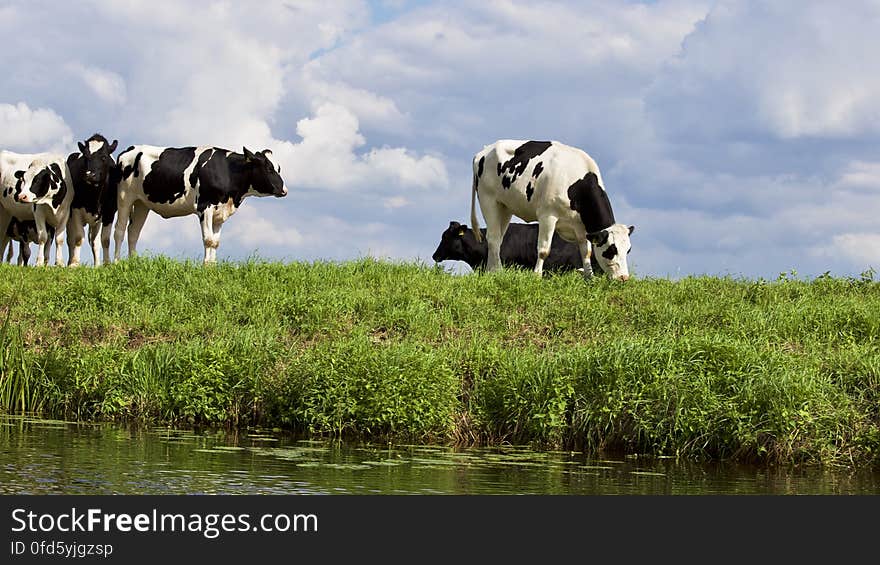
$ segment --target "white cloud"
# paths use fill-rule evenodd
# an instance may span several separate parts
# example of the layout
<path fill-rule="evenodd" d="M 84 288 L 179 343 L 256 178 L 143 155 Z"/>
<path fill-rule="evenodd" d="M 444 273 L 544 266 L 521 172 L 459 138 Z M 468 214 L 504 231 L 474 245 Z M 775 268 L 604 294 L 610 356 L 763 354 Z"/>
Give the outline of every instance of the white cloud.
<path fill-rule="evenodd" d="M 287 183 L 313 189 L 373 191 L 384 194 L 406 188 L 427 189 L 431 188 L 444 189 L 448 187 L 448 176 L 443 162 L 438 158 L 426 155 L 416 156 L 404 148 L 374 148 L 365 153 L 357 153 L 358 149 L 366 144 L 366 140 L 359 132 L 359 122 L 356 116 L 344 106 L 325 102 L 317 108 L 313 117 L 298 120 L 296 130 L 302 141 L 298 143 L 276 140 L 273 149 L 275 155 L 282 164 L 283 171 L 291 171 L 285 178 Z"/>
<path fill-rule="evenodd" d="M 124 79 L 119 75 L 111 71 L 92 66 L 87 66 L 78 62 L 68 64 L 68 68 L 82 80 L 102 101 L 115 105 L 121 105 L 125 103 L 127 99 L 126 86 Z"/>
<path fill-rule="evenodd" d="M 295 227 L 282 224 L 262 215 L 252 206 L 245 204 L 236 212 L 224 227 L 220 240 L 229 237 L 234 238 L 239 245 L 252 248 L 267 247 L 298 248 L 305 240 L 303 234 Z"/>
<path fill-rule="evenodd" d="M 394 196 L 396 197 L 386 198 L 383 202 L 383 206 L 386 208 L 391 210 L 404 207 L 410 205 L 411 203 L 407 198 L 400 196 Z"/>
<path fill-rule="evenodd" d="M 786 139 L 805 137 L 851 137 L 867 133 L 880 134 L 880 76 L 869 68 L 867 54 L 880 49 L 880 37 L 875 33 L 880 6 L 870 2 L 853 2 L 844 10 L 832 3 L 792 0 L 769 3 L 753 0 L 728 0 L 717 3 L 705 19 L 685 41 L 681 52 L 657 78 L 649 101 L 658 124 L 677 137 L 715 139 L 744 138 L 760 134 Z"/>
<path fill-rule="evenodd" d="M 880 233 L 874 232 L 859 232 L 855 233 L 846 233 L 834 236 L 830 244 L 819 248 L 817 254 L 823 257 L 836 257 L 843 256 L 850 261 L 856 269 L 880 268 Z"/>
<path fill-rule="evenodd" d="M 50 108 L 39 108 L 32 110 L 24 101 L 16 104 L 0 104 L 0 145 L 4 148 L 24 152 L 59 151 L 71 145 L 73 141 L 73 135 L 70 129 L 63 119 Z"/>

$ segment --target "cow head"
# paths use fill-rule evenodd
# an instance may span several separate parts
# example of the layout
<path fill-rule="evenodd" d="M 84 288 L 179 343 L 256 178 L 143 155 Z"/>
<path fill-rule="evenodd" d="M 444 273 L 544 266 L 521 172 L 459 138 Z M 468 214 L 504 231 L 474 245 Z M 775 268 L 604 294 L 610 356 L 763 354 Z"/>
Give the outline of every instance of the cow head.
<path fill-rule="evenodd" d="M 258 196 L 268 196 L 283 197 L 287 195 L 287 191 L 280 173 L 280 165 L 276 167 L 269 158 L 272 152 L 268 149 L 254 153 L 244 147 L 243 152 L 250 177 L 250 189 L 249 193 Z"/>
<path fill-rule="evenodd" d="M 61 167 L 58 162 L 48 162 L 40 160 L 32 162 L 26 171 L 16 171 L 15 176 L 20 182 L 20 188 L 15 197 L 18 202 L 36 204 L 51 203 L 55 208 L 63 198 L 67 190 Z"/>
<path fill-rule="evenodd" d="M 627 263 L 627 256 L 631 249 L 630 235 L 635 230 L 634 226 L 627 226 L 623 224 L 614 224 L 609 227 L 600 231 L 586 234 L 593 247 L 592 253 L 601 268 L 613 279 L 625 281 L 630 277 Z"/>
<path fill-rule="evenodd" d="M 110 143 L 100 134 L 94 134 L 84 143 L 78 141 L 78 147 L 85 161 L 83 176 L 85 183 L 96 188 L 104 187 L 109 179 L 110 173 L 115 164 L 112 154 L 117 148 L 117 139 Z"/>
<path fill-rule="evenodd" d="M 455 221 L 451 221 L 448 228 L 442 233 L 440 242 L 432 257 L 435 262 L 450 260 L 457 260 L 464 261 L 473 267 L 481 263 L 485 262 L 487 254 L 487 245 L 478 243 L 467 225 Z"/>

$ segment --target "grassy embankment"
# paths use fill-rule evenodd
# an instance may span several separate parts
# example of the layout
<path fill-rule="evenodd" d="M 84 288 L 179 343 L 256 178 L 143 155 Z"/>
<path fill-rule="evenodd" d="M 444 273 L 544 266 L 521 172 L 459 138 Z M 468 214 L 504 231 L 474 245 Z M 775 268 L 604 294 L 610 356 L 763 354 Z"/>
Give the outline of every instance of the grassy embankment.
<path fill-rule="evenodd" d="M 587 284 L 576 274 L 537 280 L 525 272 L 456 276 L 425 266 L 364 260 L 346 263 L 222 263 L 213 268 L 162 258 L 129 261 L 99 269 L 21 268 L 0 264 L 0 387 L 0 411 L 39 411 L 54 418 L 130 420 L 179 425 L 258 425 L 375 440 L 480 443 L 505 442 L 748 461 L 880 465 L 880 285 L 872 277 L 762 280 L 698 277 L 675 280 L 645 278 L 622 284 L 599 278 Z"/>

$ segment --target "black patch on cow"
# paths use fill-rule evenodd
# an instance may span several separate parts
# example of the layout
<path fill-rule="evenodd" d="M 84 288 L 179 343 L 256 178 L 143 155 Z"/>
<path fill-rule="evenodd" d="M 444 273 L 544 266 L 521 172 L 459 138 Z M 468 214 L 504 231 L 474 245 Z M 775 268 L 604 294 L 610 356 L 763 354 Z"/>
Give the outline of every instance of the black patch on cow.
<path fill-rule="evenodd" d="M 596 246 L 599 247 L 603 246 L 607 241 L 609 237 L 609 232 L 606 230 L 601 230 L 597 232 L 588 233 L 587 236 L 591 243 Z"/>
<path fill-rule="evenodd" d="M 236 208 L 240 205 L 247 190 L 249 184 L 246 165 L 244 156 L 229 152 L 215 147 L 213 151 L 209 150 L 202 154 L 196 167 L 198 172 L 199 190 L 197 210 L 200 215 L 208 206 L 220 204 L 232 199 Z M 207 154 L 207 160 L 201 159 Z"/>
<path fill-rule="evenodd" d="M 588 233 L 597 232 L 607 228 L 615 223 L 613 212 L 605 190 L 599 186 L 597 174 L 590 172 L 581 179 L 572 184 L 567 191 L 571 209 L 578 212 Z"/>
<path fill-rule="evenodd" d="M 51 163 L 50 167 L 52 174 L 52 181 L 54 193 L 52 200 L 52 208 L 57 210 L 62 203 L 67 193 L 67 186 L 64 180 L 60 166 L 56 163 Z"/>
<path fill-rule="evenodd" d="M 127 165 L 120 170 L 120 180 L 124 180 L 133 175 L 136 179 L 139 175 L 140 171 L 140 161 L 143 154 L 142 152 L 138 152 L 132 164 L 131 165 Z M 132 145 L 118 156 L 117 161 L 121 160 L 124 154 L 134 149 Z"/>
<path fill-rule="evenodd" d="M 531 182 L 529 182 L 526 188 L 526 191 L 527 201 L 530 201 L 532 196 L 534 192 Z"/>
<path fill-rule="evenodd" d="M 152 163 L 150 171 L 146 173 L 143 182 L 144 193 L 151 202 L 158 203 L 171 203 L 182 197 L 186 191 L 186 186 L 184 176 L 185 169 L 191 165 L 195 156 L 195 147 L 188 147 L 184 148 L 169 148 L 162 151 L 157 160 Z M 135 171 L 140 156 L 135 161 Z"/>
<path fill-rule="evenodd" d="M 485 159 L 485 155 L 481 157 L 478 163 L 478 170 L 477 175 L 478 179 L 482 175 L 484 166 Z"/>
<path fill-rule="evenodd" d="M 499 162 L 497 165 L 497 176 L 499 176 L 500 177 L 502 173 L 501 174 L 502 168 L 502 164 Z"/>
<path fill-rule="evenodd" d="M 611 244 L 607 249 L 602 252 L 603 257 L 609 260 L 613 259 L 617 255 L 618 251 L 616 245 L 617 244 Z M 606 238 L 607 240 L 607 235 Z"/>
<path fill-rule="evenodd" d="M 140 161 L 144 153 L 139 151 L 134 160 L 132 167 L 134 177 L 137 178 L 140 174 Z"/>
<path fill-rule="evenodd" d="M 198 177 L 199 172 L 212 155 L 214 153 L 210 150 L 205 150 L 199 155 L 196 166 L 194 167 L 189 179 L 190 187 L 195 188 Z"/>
<path fill-rule="evenodd" d="M 21 188 L 23 183 L 23 175 L 25 171 L 20 170 L 15 172 L 15 176 L 17 179 L 14 189 L 11 193 L 16 196 L 21 192 Z"/>
<path fill-rule="evenodd" d="M 37 198 L 41 198 L 47 195 L 50 187 L 51 178 L 48 168 L 45 168 L 41 170 L 33 177 L 30 190 Z"/>
<path fill-rule="evenodd" d="M 509 188 L 516 179 L 525 172 L 530 160 L 540 155 L 553 144 L 549 141 L 527 141 L 517 148 L 511 158 L 499 167 L 499 176 L 504 175 L 502 178 L 502 184 L 505 188 Z"/>
<path fill-rule="evenodd" d="M 538 162 L 535 167 L 531 176 L 535 179 L 537 179 L 543 171 L 543 166 L 542 162 Z"/>

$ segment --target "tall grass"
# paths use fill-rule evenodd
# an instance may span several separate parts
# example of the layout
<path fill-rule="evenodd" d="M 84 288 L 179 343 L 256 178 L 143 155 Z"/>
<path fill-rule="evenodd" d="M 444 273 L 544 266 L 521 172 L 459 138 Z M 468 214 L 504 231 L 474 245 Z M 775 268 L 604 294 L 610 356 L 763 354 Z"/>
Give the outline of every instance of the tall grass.
<path fill-rule="evenodd" d="M 586 283 L 575 273 L 538 280 L 525 271 L 456 276 L 426 265 L 370 260 L 284 264 L 255 260 L 211 267 L 161 257 L 131 260 L 98 269 L 25 269 L 0 265 L 0 296 L 22 296 L 8 309 L 0 337 L 0 410 L 40 410 L 53 417 L 126 420 L 196 425 L 272 426 L 321 434 L 383 440 L 482 443 L 532 443 L 540 446 L 759 461 L 880 465 L 880 289 L 870 273 L 858 278 L 783 276 L 774 281 L 710 277 L 629 280 L 625 285 L 599 278 Z"/>

